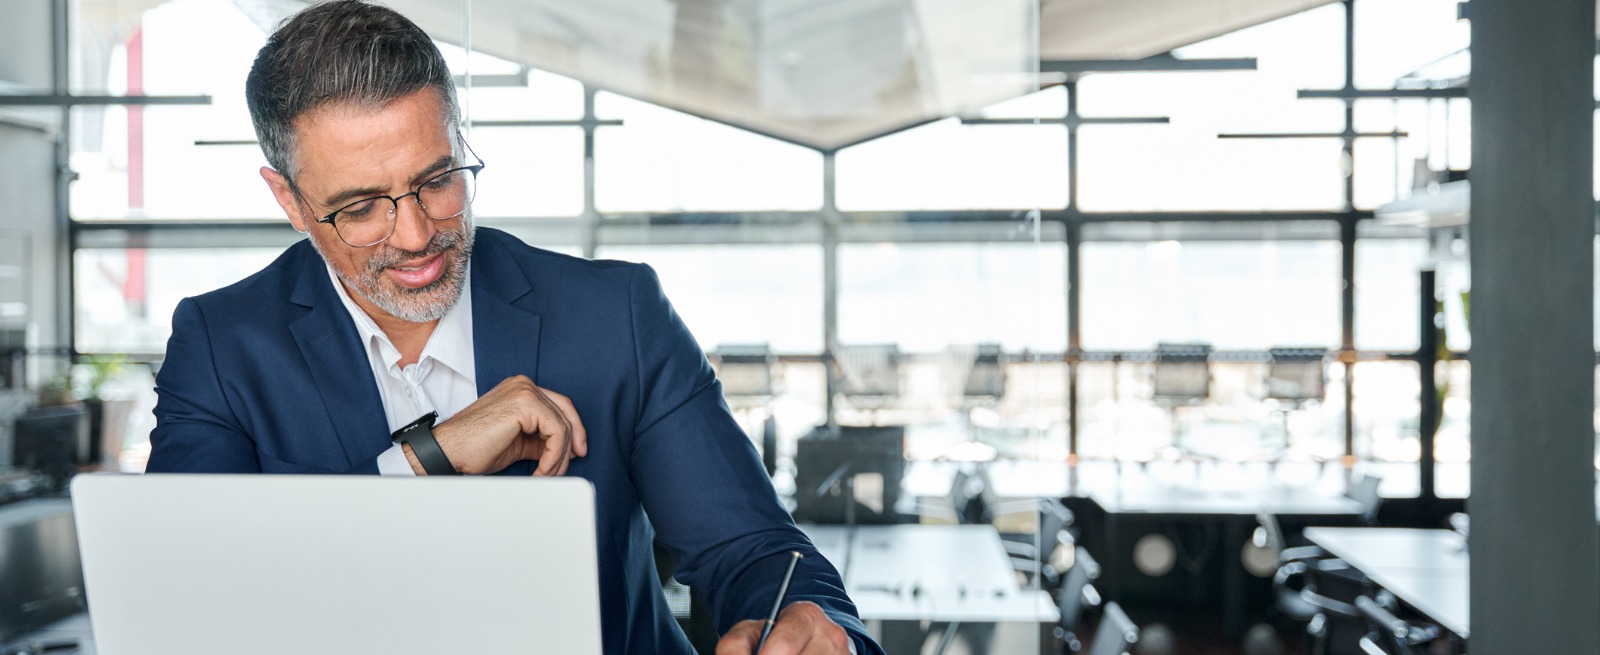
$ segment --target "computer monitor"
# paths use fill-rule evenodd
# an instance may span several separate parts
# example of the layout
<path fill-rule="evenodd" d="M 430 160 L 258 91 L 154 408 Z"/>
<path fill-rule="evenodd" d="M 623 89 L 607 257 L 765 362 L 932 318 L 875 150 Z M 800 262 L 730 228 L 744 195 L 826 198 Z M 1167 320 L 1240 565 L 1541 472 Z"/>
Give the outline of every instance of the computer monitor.
<path fill-rule="evenodd" d="M 19 390 L 24 387 L 26 368 L 26 332 L 20 327 L 0 327 L 0 389 L 12 389 Z"/>
<path fill-rule="evenodd" d="M 70 501 L 58 498 L 32 500 L 0 506 L 0 582 L 0 630 L 0 645 L 7 644 L 60 620 L 84 610 L 83 583 Z"/>
<path fill-rule="evenodd" d="M 901 426 L 877 426 L 871 427 L 837 426 L 831 430 L 826 426 L 820 426 L 798 441 L 796 459 L 796 506 L 794 517 L 797 521 L 838 524 L 866 524 L 903 522 L 895 507 L 899 500 L 906 465 L 903 450 L 905 428 Z"/>

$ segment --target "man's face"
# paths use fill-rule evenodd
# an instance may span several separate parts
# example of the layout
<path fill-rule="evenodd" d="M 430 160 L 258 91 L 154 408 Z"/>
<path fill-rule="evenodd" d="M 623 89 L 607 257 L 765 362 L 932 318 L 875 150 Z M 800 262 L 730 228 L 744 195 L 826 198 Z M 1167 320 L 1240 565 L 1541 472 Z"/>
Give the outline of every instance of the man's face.
<path fill-rule="evenodd" d="M 349 105 L 334 105 L 316 110 L 294 120 L 297 171 L 293 188 L 278 172 L 263 168 L 262 173 L 295 228 L 307 232 L 316 248 L 351 292 L 354 300 L 376 319 L 386 315 L 413 322 L 428 322 L 440 319 L 461 295 L 472 238 L 470 211 L 455 219 L 433 220 L 424 215 L 412 196 L 400 201 L 391 236 L 379 245 L 357 248 L 344 243 L 333 226 L 316 220 L 354 201 L 379 195 L 398 196 L 408 193 L 433 176 L 460 165 L 454 154 L 454 132 L 446 125 L 443 102 L 434 90 L 422 90 L 377 110 Z M 379 200 L 379 206 L 387 212 L 388 202 Z"/>

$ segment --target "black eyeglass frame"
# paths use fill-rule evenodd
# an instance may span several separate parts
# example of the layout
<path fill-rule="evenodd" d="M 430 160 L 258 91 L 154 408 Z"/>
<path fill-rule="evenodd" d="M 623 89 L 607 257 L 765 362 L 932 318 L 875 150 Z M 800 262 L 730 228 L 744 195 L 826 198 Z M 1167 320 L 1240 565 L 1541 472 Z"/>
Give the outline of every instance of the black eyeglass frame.
<path fill-rule="evenodd" d="M 393 224 L 388 235 L 372 243 L 363 245 L 351 244 L 338 229 L 335 219 L 342 212 L 355 205 L 380 199 L 390 200 L 397 214 L 402 200 L 412 197 L 427 218 L 438 221 L 454 219 L 464 214 L 470 208 L 473 198 L 468 200 L 460 212 L 449 216 L 436 218 L 429 215 L 426 206 L 422 204 L 419 194 L 423 187 L 437 179 L 462 171 L 468 171 L 473 175 L 474 183 L 478 174 L 487 165 L 458 132 L 457 139 L 478 164 L 451 168 L 430 177 L 417 185 L 411 192 L 397 196 L 377 195 L 354 200 L 323 216 L 313 219 L 318 223 L 332 225 L 341 241 L 352 247 L 359 248 L 373 247 L 386 241 L 393 233 Z M 297 187 L 294 192 L 309 206 Z M 291 187 L 295 186 L 291 180 Z"/>

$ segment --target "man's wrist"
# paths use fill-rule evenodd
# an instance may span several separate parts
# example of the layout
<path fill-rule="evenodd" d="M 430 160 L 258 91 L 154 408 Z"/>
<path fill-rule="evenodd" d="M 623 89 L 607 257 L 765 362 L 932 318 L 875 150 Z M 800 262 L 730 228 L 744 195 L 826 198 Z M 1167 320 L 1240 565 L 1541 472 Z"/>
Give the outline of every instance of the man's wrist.
<path fill-rule="evenodd" d="M 409 444 L 402 443 L 400 446 L 405 456 L 407 462 L 415 475 L 419 476 L 426 475 L 426 471 L 422 466 L 420 460 L 417 459 Z"/>
<path fill-rule="evenodd" d="M 459 475 L 460 473 L 444 452 L 432 433 L 432 428 L 437 416 L 437 412 L 430 412 L 398 430 L 391 437 L 400 443 L 407 453 L 409 462 L 415 460 L 414 467 L 419 466 L 425 474 L 434 476 L 447 475 Z"/>

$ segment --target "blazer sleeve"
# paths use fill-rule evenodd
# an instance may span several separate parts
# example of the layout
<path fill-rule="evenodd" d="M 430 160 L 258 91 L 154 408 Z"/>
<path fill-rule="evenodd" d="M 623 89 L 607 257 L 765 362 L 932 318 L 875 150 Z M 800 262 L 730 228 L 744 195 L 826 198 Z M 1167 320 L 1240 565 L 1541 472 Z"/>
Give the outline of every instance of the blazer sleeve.
<path fill-rule="evenodd" d="M 179 302 L 174 314 L 165 359 L 156 378 L 157 403 L 154 409 L 156 424 L 150 435 L 151 451 L 145 471 L 154 473 L 261 473 L 264 469 L 256 442 L 247 426 L 238 421 L 239 413 L 231 406 L 215 354 L 211 328 L 201 304 L 191 297 Z M 343 473 L 379 473 L 374 457 L 358 463 Z M 266 466 L 266 472 L 283 471 L 281 463 L 277 468 Z M 337 472 L 304 470 L 299 472 Z"/>
<path fill-rule="evenodd" d="M 199 304 L 191 297 L 179 302 L 174 314 L 166 355 L 156 379 L 157 402 L 154 410 L 156 425 L 150 436 L 151 449 L 146 472 L 256 473 L 262 471 L 253 441 L 232 417 L 217 369 L 205 316 Z"/>
<path fill-rule="evenodd" d="M 720 386 L 701 350 L 666 298 L 652 269 L 640 265 L 633 274 L 630 287 L 631 316 L 639 392 L 638 420 L 628 463 L 642 502 L 660 539 L 676 558 L 675 576 L 698 593 L 711 611 L 719 635 L 741 620 L 766 618 L 788 563 L 788 551 L 797 550 L 805 556 L 797 566 L 787 599 L 813 601 L 849 633 L 858 655 L 882 653 L 861 622 L 836 569 L 822 557 L 782 507 L 753 446 L 724 404 Z"/>

